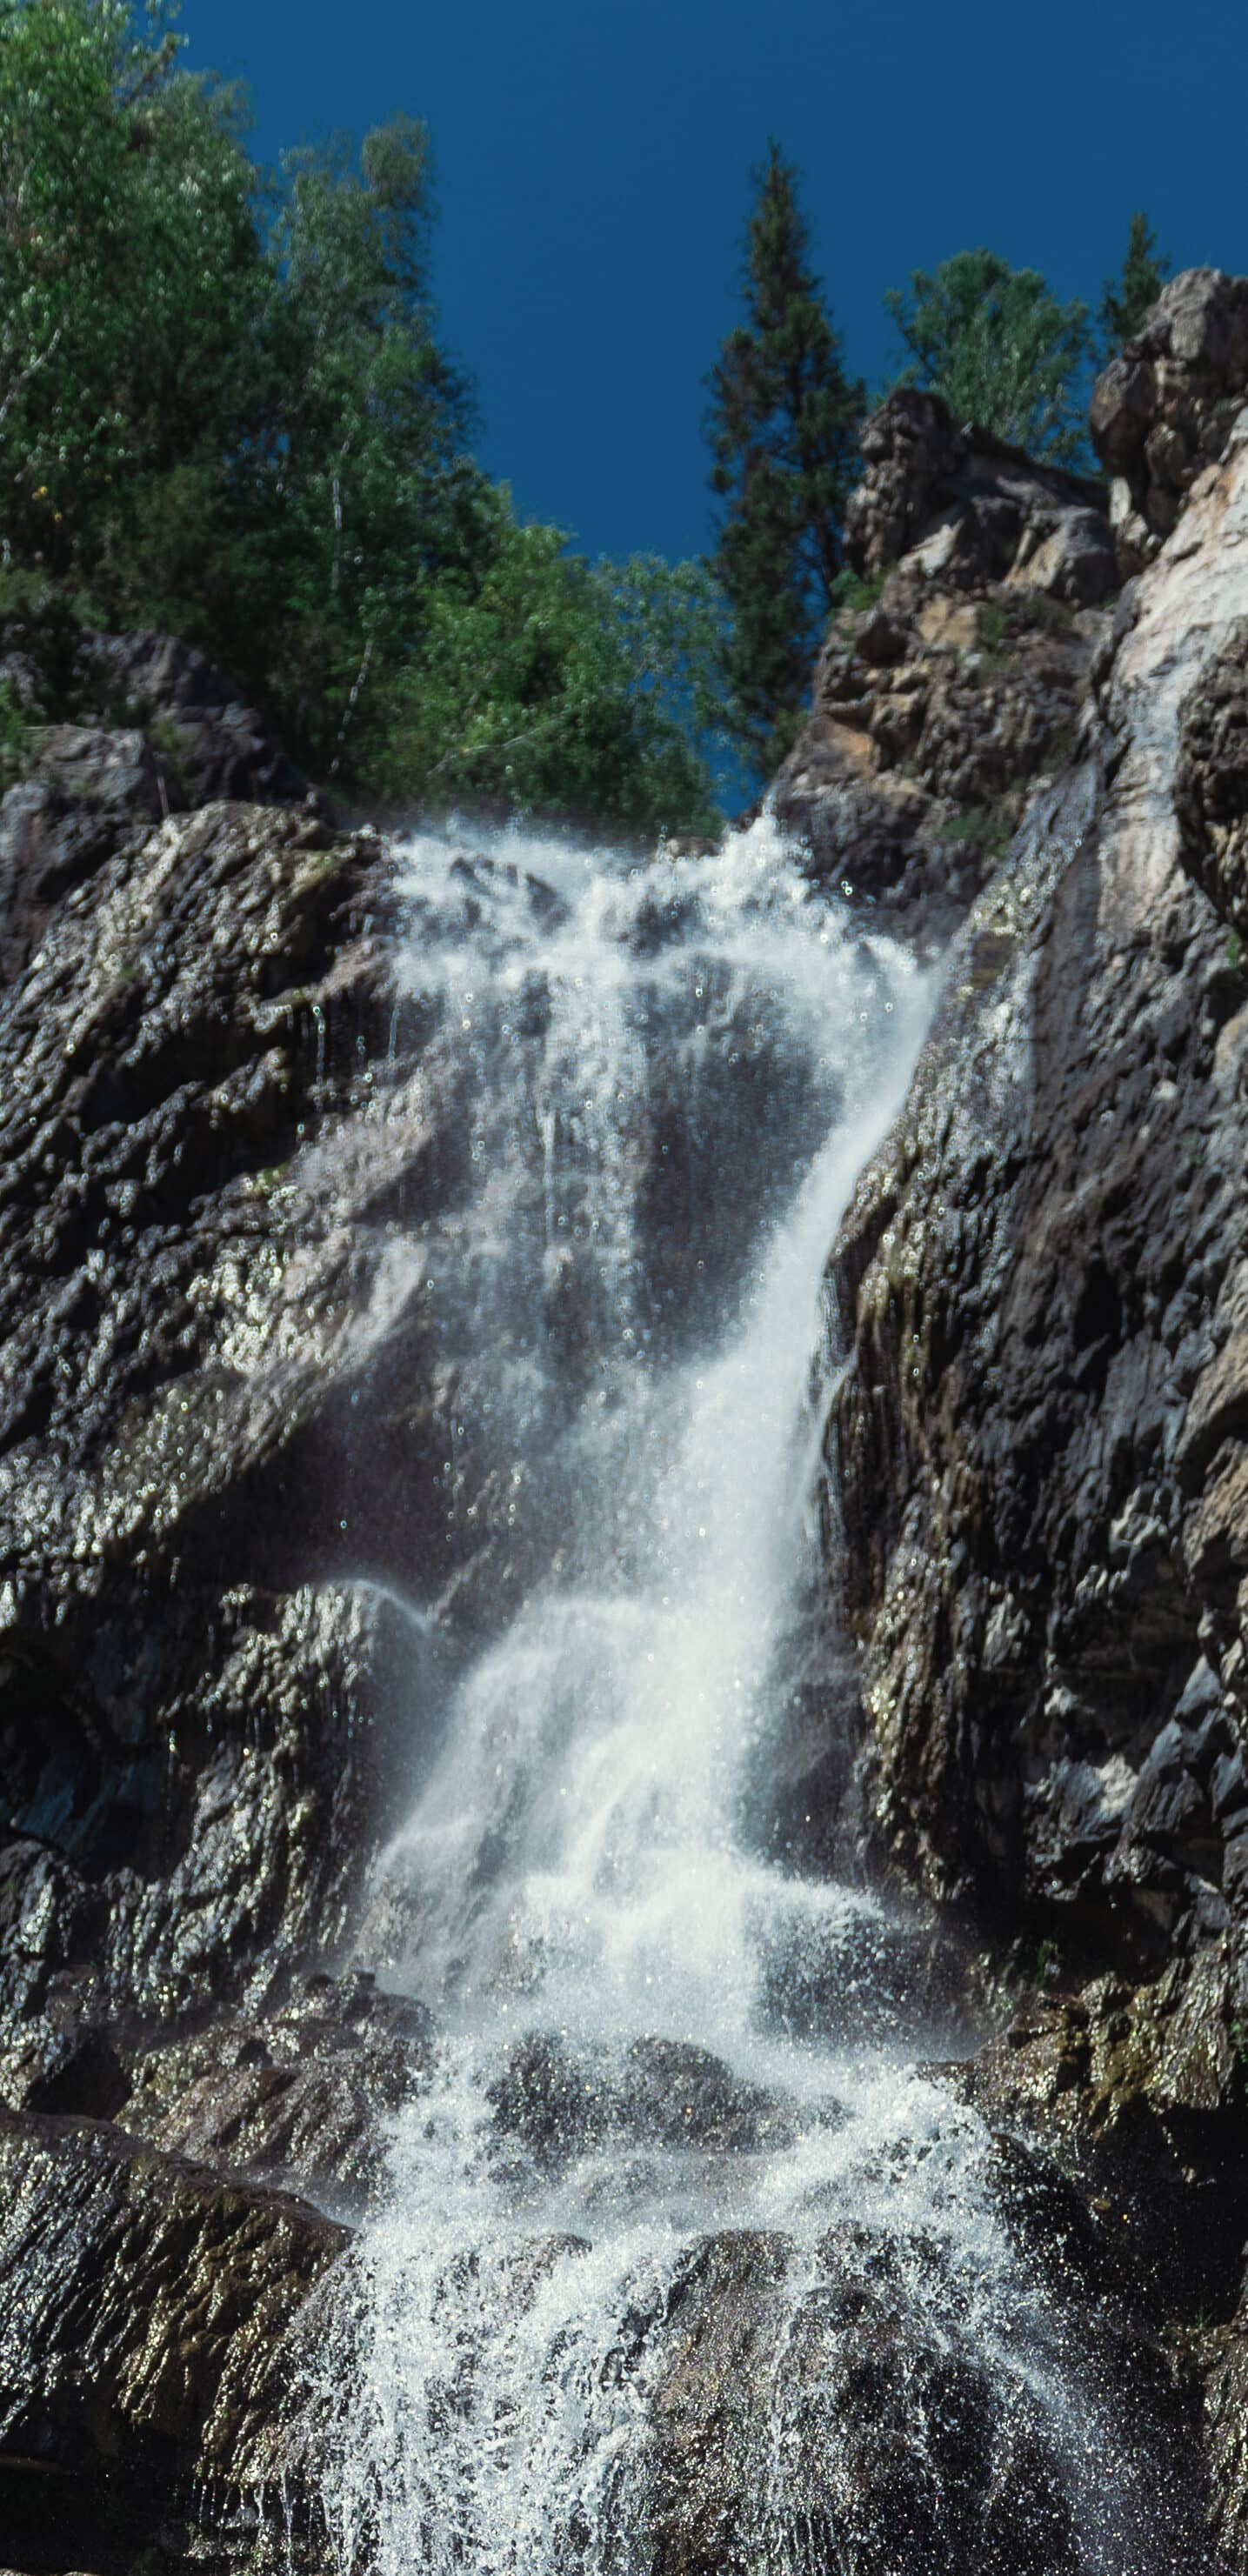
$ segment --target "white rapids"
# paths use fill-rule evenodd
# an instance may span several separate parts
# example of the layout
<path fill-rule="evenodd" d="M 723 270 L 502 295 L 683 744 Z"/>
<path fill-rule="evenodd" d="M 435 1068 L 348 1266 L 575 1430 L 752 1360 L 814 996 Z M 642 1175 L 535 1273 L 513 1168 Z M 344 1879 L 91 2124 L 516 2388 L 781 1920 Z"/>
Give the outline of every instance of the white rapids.
<path fill-rule="evenodd" d="M 319 2368 L 316 2408 L 329 2539 L 344 2576 L 640 2576 L 651 2568 L 949 2576 L 972 2560 L 946 2541 L 923 2371 L 978 2370 L 999 2445 L 1043 2439 L 1079 2537 L 1027 2561 L 976 2549 L 975 2567 L 1132 2576 L 1170 2565 L 1141 2539 L 1129 2465 L 999 2213 L 993 2140 L 951 2087 L 920 2070 L 959 2045 L 938 1943 L 890 1913 L 852 1864 L 823 1875 L 778 1797 L 804 1688 L 836 1715 L 827 1647 L 812 1656 L 821 1466 L 836 1363 L 821 1304 L 822 1269 L 856 1176 L 899 1112 L 934 1002 L 933 979 L 808 882 L 767 816 L 711 856 L 628 860 L 549 840 L 417 837 L 402 853 L 401 993 L 429 1014 L 425 1082 L 458 1088 L 468 1171 L 460 1202 L 421 1239 L 432 1305 L 457 1373 L 457 1430 L 488 1455 L 528 1570 L 514 1617 L 463 1665 L 414 1802 L 377 1875 L 380 1913 L 403 1925 L 391 1980 L 431 2004 L 438 2033 L 434 2078 L 394 2123 L 385 2201 L 365 2223 Z M 926 2356 L 894 2394 L 935 2503 L 909 2543 L 866 2521 L 839 2429 L 844 2392 L 822 2251 L 832 2240 L 875 2248 Z M 707 2464 L 689 2433 L 689 2342 L 680 2301 L 720 2244 L 729 2268 L 780 2248 L 748 2410 L 734 2418 L 731 2533 L 702 2548 L 672 2536 Z"/>

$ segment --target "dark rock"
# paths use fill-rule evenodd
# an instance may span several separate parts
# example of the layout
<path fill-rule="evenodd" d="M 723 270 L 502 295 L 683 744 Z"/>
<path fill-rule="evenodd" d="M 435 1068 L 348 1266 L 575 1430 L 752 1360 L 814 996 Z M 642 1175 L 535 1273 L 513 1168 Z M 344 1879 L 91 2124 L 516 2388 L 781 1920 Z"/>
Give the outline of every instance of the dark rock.
<path fill-rule="evenodd" d="M 931 2299 L 926 2251 L 846 2224 L 824 2239 L 815 2276 L 794 2287 L 785 2240 L 748 2232 L 712 2237 L 690 2263 L 669 2310 L 666 2363 L 656 2394 L 656 2565 L 672 2576 L 784 2563 L 799 2543 L 808 2562 L 841 2576 L 869 2567 L 875 2576 L 952 2575 L 972 2564 L 997 2576 L 1060 2576 L 1082 2563 L 1073 2507 L 1049 2428 L 1018 2382 L 997 2381 L 967 2347 L 952 2310 Z"/>
<path fill-rule="evenodd" d="M 140 2548 L 171 2540 L 191 2505 L 192 2474 L 204 2496 L 265 2492 L 274 2440 L 291 2385 L 293 2329 L 309 2293 L 346 2243 L 345 2233 L 296 2200 L 244 2188 L 145 2147 L 105 2123 L 10 2116 L 0 2118 L 0 2492 L 7 2534 L 28 2518 L 30 2471 L 42 2510 L 54 2485 L 59 2547 L 90 2566 L 101 2543 Z"/>
<path fill-rule="evenodd" d="M 385 2126 L 427 2079 L 432 2061 L 429 2015 L 413 2001 L 326 1977 L 307 1980 L 279 2008 L 260 2014 L 215 2016 L 209 2027 L 136 2051 L 110 2113 L 128 2132 L 201 2163 L 312 2192 L 339 2215 L 356 2212 L 379 2194 L 385 2177 Z M 31 2108 L 46 2107 L 28 2095 Z"/>
<path fill-rule="evenodd" d="M 1232 627 L 1220 651 L 1205 665 L 1181 711 L 1181 737 L 1174 798 L 1185 866 L 1225 920 L 1241 935 L 1248 933 L 1248 618 Z"/>
<path fill-rule="evenodd" d="M 73 628 L 68 637 L 47 615 L 35 618 L 28 652 L 4 660 L 31 727 L 28 773 L 0 802 L 0 979 L 21 971 L 59 899 L 113 857 L 122 831 L 220 799 L 282 805 L 308 799 L 308 784 L 230 681 L 193 648 L 160 634 L 94 635 Z M 0 645 L 27 632 L 22 620 L 0 619 Z"/>
<path fill-rule="evenodd" d="M 522 2143 L 540 2168 L 556 2168 L 613 2140 L 632 2145 L 703 2150 L 713 2154 L 754 2152 L 765 2143 L 783 2142 L 796 2132 L 792 2111 L 756 2088 L 737 2079 L 722 2061 L 695 2045 L 645 2035 L 618 2052 L 572 2045 L 556 2034 L 535 2032 L 516 2044 L 489 2097 L 499 2132 Z"/>

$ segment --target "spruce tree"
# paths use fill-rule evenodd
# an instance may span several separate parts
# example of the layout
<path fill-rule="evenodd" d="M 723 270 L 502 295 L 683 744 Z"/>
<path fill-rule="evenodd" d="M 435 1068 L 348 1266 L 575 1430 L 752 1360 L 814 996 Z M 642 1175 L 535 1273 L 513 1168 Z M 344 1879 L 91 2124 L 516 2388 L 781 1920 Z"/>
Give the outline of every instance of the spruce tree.
<path fill-rule="evenodd" d="M 1126 342 L 1137 335 L 1160 293 L 1171 263 L 1158 250 L 1156 238 L 1143 211 L 1136 211 L 1130 218 L 1127 249 L 1119 277 L 1105 280 L 1098 312 L 1103 365 L 1116 355 Z"/>
<path fill-rule="evenodd" d="M 735 721 L 763 771 L 774 766 L 791 744 L 840 563 L 840 522 L 857 463 L 856 429 L 865 406 L 864 386 L 844 375 L 840 345 L 810 263 L 808 230 L 797 199 L 798 173 L 772 140 L 766 163 L 752 174 L 756 195 L 745 238 L 742 280 L 747 319 L 728 334 L 707 383 L 712 397 L 707 424 L 713 459 L 711 487 L 726 504 L 712 563 L 730 603 L 733 626 L 725 657 Z"/>

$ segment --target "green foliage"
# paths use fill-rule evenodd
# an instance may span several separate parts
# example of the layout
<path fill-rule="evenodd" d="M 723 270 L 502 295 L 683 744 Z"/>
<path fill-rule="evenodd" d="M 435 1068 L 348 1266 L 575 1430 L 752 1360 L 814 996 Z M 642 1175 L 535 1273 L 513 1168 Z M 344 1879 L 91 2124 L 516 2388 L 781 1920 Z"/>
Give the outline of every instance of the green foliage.
<path fill-rule="evenodd" d="M 983 645 L 991 651 L 997 651 L 1004 643 L 1007 631 L 1007 618 L 1004 610 L 998 602 L 989 601 L 981 605 L 978 614 L 978 632 Z"/>
<path fill-rule="evenodd" d="M 860 576 L 847 564 L 837 574 L 831 586 L 830 597 L 834 611 L 846 611 L 852 614 L 860 614 L 873 607 L 880 597 L 893 566 L 886 566 L 870 576 Z"/>
<path fill-rule="evenodd" d="M 1015 826 L 1013 794 L 1008 791 L 995 807 L 977 807 L 947 823 L 938 834 L 943 843 L 974 847 L 997 861 L 1002 858 L 1009 847 Z"/>
<path fill-rule="evenodd" d="M 819 634 L 833 606 L 844 506 L 857 466 L 856 430 L 864 409 L 864 388 L 844 375 L 839 344 L 810 264 L 808 231 L 798 203 L 797 172 L 772 141 L 767 162 L 753 175 L 757 196 L 747 227 L 742 282 L 747 319 L 729 334 L 709 378 L 713 492 L 725 503 L 713 561 L 733 615 L 726 663 L 737 727 L 764 767 L 772 766 L 793 740 Z"/>
<path fill-rule="evenodd" d="M 619 567 L 566 554 L 561 531 L 517 524 L 501 496 L 491 569 L 477 585 L 447 579 L 430 590 L 422 645 L 396 684 L 385 726 L 381 776 L 395 796 L 418 794 L 423 804 L 556 813 L 589 825 L 614 823 L 644 833 L 664 824 L 707 828 L 716 822 L 709 772 L 694 746 L 719 712 L 721 607 L 705 569 L 641 556 Z"/>
<path fill-rule="evenodd" d="M 1076 466 L 1087 459 L 1079 384 L 1092 348 L 1088 309 L 1082 302 L 1058 303 L 1039 271 L 1012 269 L 987 249 L 958 253 L 930 273 L 913 271 L 908 290 L 890 290 L 885 299 L 909 356 L 898 381 L 930 388 L 944 398 L 957 421 L 982 426 L 1033 454 Z"/>
<path fill-rule="evenodd" d="M 1233 972 L 1239 969 L 1242 956 L 1242 941 L 1238 930 L 1232 929 L 1228 934 L 1226 949 L 1227 964 Z"/>
<path fill-rule="evenodd" d="M 713 589 L 696 568 L 636 564 L 614 574 L 565 561 L 556 531 L 523 530 L 467 453 L 473 413 L 468 387 L 438 342 L 427 288 L 432 201 L 428 134 L 400 115 L 364 138 L 291 153 L 269 180 L 249 160 L 245 103 L 235 89 L 183 71 L 173 12 L 154 0 L 138 23 L 127 0 L 0 0 L 0 562 L 72 619 L 71 596 L 88 584 L 101 622 L 162 627 L 199 643 L 238 676 L 313 771 L 363 791 L 480 793 L 489 801 L 575 806 L 603 821 L 705 821 L 710 788 L 698 741 L 709 714 Z M 33 590 L 13 613 L 31 627 Z"/>
<path fill-rule="evenodd" d="M 0 792 L 6 790 L 23 772 L 31 751 L 31 726 L 29 717 L 10 681 L 0 682 Z"/>
<path fill-rule="evenodd" d="M 1169 259 L 1158 251 L 1156 237 L 1143 210 L 1130 216 L 1127 247 L 1119 277 L 1105 279 L 1097 316 L 1100 339 L 1100 362 L 1103 366 L 1140 332 L 1147 316 L 1160 293 L 1170 267 Z"/>
<path fill-rule="evenodd" d="M 100 553 L 116 520 L 149 479 L 190 456 L 214 457 L 246 427 L 250 336 L 262 297 L 263 275 L 237 96 L 176 72 L 177 41 L 160 10 L 150 11 L 146 38 L 136 37 L 127 0 L 0 0 L 0 466 L 6 498 L 4 532 L 12 550 L 61 572 Z"/>

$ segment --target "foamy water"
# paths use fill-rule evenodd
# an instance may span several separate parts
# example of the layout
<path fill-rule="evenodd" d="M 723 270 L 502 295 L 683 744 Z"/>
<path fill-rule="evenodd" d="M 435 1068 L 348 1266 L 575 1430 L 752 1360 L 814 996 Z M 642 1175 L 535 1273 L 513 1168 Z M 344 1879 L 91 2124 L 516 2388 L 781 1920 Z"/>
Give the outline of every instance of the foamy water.
<path fill-rule="evenodd" d="M 730 2469 L 738 2516 L 724 2566 L 953 2570 L 955 2555 L 855 2556 L 853 2475 L 837 2434 L 853 2330 L 830 2305 L 828 2244 L 865 2246 L 919 2357 L 899 2398 L 914 2459 L 931 2446 L 939 2369 L 973 2373 L 1001 2460 L 1034 2438 L 1077 2511 L 1079 2556 L 1036 2557 L 1036 2569 L 1160 2570 L 1140 2538 L 1130 2468 L 1002 2222 L 990 2136 L 914 2059 L 948 2045 L 933 1938 L 893 1916 L 856 1869 L 837 1882 L 804 1870 L 769 1820 L 768 1780 L 784 1764 L 795 1694 L 809 1670 L 819 1455 L 831 1374 L 820 1275 L 855 1176 L 898 1112 L 933 1005 L 932 981 L 812 889 L 767 818 L 711 858 L 635 864 L 554 841 L 417 839 L 404 852 L 401 994 L 430 1013 L 427 1084 L 455 1088 L 470 1175 L 454 1215 L 420 1242 L 441 1330 L 460 1370 L 464 1437 L 487 1449 L 534 1568 L 515 1615 L 462 1672 L 419 1796 L 378 1871 L 413 1933 L 394 1980 L 431 2002 L 440 2032 L 433 2080 L 394 2125 L 388 2195 L 366 2226 L 321 2379 L 327 2512 L 343 2570 L 550 2576 L 652 2566 L 663 2503 L 673 2333 L 709 2240 L 732 2237 L 761 2319 L 752 2400 Z M 778 2248 L 765 2291 L 750 2286 L 765 2238 Z"/>

